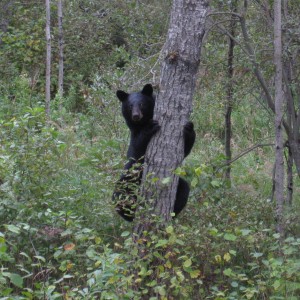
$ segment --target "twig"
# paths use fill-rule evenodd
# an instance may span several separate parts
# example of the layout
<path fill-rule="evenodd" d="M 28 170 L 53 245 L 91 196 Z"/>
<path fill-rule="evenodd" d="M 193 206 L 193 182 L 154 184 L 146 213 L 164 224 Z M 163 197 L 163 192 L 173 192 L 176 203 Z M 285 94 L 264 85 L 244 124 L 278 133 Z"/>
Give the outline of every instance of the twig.
<path fill-rule="evenodd" d="M 231 160 L 227 161 L 216 169 L 216 173 L 217 172 L 224 167 L 229 165 L 231 164 L 240 158 L 247 154 L 253 150 L 257 148 L 259 148 L 267 146 L 274 146 L 274 143 L 268 143 L 264 144 L 258 143 L 247 149 L 241 153 L 239 154 Z"/>

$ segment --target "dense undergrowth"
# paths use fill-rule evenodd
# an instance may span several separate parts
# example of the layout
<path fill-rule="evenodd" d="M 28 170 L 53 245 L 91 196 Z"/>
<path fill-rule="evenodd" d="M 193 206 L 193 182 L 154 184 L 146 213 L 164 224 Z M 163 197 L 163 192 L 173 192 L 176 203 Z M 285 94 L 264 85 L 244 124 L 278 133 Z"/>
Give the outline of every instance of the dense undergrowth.
<path fill-rule="evenodd" d="M 300 292 L 299 223 L 299 194 L 295 196 L 293 211 L 286 210 L 286 239 L 281 246 L 275 229 L 274 204 L 271 199 L 272 149 L 264 148 L 250 153 L 233 164 L 233 183 L 230 188 L 223 179 L 221 171 L 215 172 L 217 166 L 223 164 L 223 146 L 217 135 L 218 129 L 208 131 L 209 124 L 201 124 L 201 114 L 208 114 L 206 110 L 195 110 L 193 117 L 196 123 L 198 138 L 195 148 L 184 167 L 192 187 L 191 196 L 186 210 L 163 230 L 148 233 L 147 239 L 135 244 L 131 237 L 132 225 L 122 221 L 115 213 L 111 200 L 112 190 L 124 163 L 128 133 L 117 109 L 117 102 L 112 91 L 106 94 L 106 106 L 100 108 L 89 102 L 85 113 L 72 113 L 64 109 L 58 112 L 54 101 L 51 122 L 46 120 L 44 108 L 39 99 L 31 96 L 26 88 L 26 78 L 20 77 L 17 84 L 22 87 L 17 94 L 19 101 L 12 106 L 9 97 L 4 98 L 1 115 L 0 176 L 1 180 L 0 209 L 1 226 L 0 239 L 0 291 L 1 299 L 262 299 L 299 299 Z M 236 153 L 243 150 L 251 141 L 246 139 L 236 144 Z M 238 130 L 245 131 L 245 123 L 238 123 L 240 118 L 237 110 L 234 121 Z M 142 247 L 145 255 L 139 256 Z M 247 137 L 252 136 L 249 130 Z"/>

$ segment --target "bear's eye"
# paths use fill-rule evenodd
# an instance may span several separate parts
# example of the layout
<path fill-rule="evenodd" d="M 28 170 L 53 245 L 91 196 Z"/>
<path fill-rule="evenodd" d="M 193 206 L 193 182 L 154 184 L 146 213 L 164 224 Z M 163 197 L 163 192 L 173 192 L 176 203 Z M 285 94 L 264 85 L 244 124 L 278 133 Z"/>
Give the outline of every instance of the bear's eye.
<path fill-rule="evenodd" d="M 139 107 L 142 108 L 143 106 L 142 102 L 141 104 L 140 102 Z"/>
<path fill-rule="evenodd" d="M 132 111 L 133 106 L 131 103 L 129 106 L 130 111 L 131 109 Z"/>

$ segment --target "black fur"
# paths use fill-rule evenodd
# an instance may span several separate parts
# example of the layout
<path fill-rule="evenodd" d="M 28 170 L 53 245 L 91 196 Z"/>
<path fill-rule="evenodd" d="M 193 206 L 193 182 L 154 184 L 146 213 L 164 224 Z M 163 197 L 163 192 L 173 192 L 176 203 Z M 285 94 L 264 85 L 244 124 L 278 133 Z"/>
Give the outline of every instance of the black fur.
<path fill-rule="evenodd" d="M 144 161 L 144 156 L 148 145 L 152 137 L 160 128 L 158 122 L 153 119 L 153 115 L 155 103 L 155 98 L 153 94 L 153 90 L 152 85 L 148 84 L 139 92 L 129 94 L 123 91 L 118 90 L 116 94 L 122 104 L 122 113 L 127 125 L 130 130 L 130 142 L 127 154 L 128 161 L 125 167 L 123 174 L 117 183 L 113 196 L 113 200 L 116 204 L 116 210 L 126 221 L 133 221 L 137 202 L 136 191 L 141 182 L 142 174 L 142 165 Z M 175 215 L 181 212 L 187 202 L 189 194 L 189 184 L 183 179 L 179 177 L 179 180 L 174 208 Z M 184 127 L 184 153 L 185 157 L 189 154 L 195 141 L 195 133 L 192 121 L 188 122 Z"/>

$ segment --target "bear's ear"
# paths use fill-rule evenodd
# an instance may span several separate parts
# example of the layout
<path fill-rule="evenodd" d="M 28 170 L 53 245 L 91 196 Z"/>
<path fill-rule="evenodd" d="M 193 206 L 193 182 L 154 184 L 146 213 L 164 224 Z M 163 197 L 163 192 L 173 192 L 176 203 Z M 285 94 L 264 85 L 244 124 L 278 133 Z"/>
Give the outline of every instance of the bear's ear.
<path fill-rule="evenodd" d="M 150 96 L 151 97 L 153 93 L 153 88 L 151 84 L 146 84 L 143 88 L 142 92 L 141 93 L 147 96 Z"/>
<path fill-rule="evenodd" d="M 129 94 L 121 90 L 118 90 L 116 93 L 116 94 L 118 98 L 121 102 L 125 101 L 129 95 Z"/>

